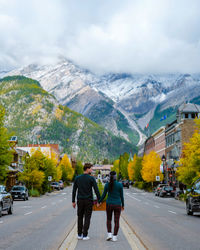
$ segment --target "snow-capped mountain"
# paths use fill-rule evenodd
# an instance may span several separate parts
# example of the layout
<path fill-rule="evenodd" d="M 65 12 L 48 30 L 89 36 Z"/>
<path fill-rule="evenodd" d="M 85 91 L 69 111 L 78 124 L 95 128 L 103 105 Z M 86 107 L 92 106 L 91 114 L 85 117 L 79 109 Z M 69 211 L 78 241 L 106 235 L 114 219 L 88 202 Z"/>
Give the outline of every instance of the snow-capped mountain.
<path fill-rule="evenodd" d="M 61 62 L 55 65 L 46 65 L 42 66 L 36 65 L 30 65 L 14 71 L 10 72 L 9 75 L 23 75 L 39 81 L 42 87 L 49 92 L 55 95 L 59 102 L 84 115 L 110 130 L 116 135 L 120 135 L 130 141 L 142 143 L 146 137 L 141 131 L 149 121 L 153 118 L 155 109 L 159 105 L 161 110 L 178 105 L 185 101 L 188 101 L 196 97 L 200 96 L 200 75 L 180 74 L 163 74 L 157 75 L 153 74 L 149 75 L 135 74 L 137 75 L 123 74 L 109 74 L 101 76 L 96 75 L 89 71 L 81 68 L 70 61 L 66 60 L 62 60 Z"/>

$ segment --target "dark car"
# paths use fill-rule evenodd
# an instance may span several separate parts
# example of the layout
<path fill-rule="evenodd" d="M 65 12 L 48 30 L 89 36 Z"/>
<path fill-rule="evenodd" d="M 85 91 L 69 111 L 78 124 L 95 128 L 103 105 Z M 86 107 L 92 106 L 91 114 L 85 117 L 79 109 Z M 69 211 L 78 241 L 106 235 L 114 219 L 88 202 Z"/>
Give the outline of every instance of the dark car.
<path fill-rule="evenodd" d="M 163 188 L 161 187 L 168 186 L 167 184 L 166 184 L 159 184 L 155 189 L 155 196 L 159 196 L 160 192 L 160 190 Z"/>
<path fill-rule="evenodd" d="M 64 184 L 62 180 L 59 180 L 59 185 L 61 190 L 62 189 L 63 191 L 64 187 Z"/>
<path fill-rule="evenodd" d="M 52 182 L 51 185 L 52 189 L 60 190 L 60 187 L 59 182 Z"/>
<path fill-rule="evenodd" d="M 123 187 L 125 187 L 129 188 L 129 181 L 127 180 L 123 180 L 122 183 Z"/>
<path fill-rule="evenodd" d="M 198 179 L 194 184 L 191 189 L 188 190 L 188 194 L 186 200 L 186 211 L 188 215 L 193 215 L 194 212 L 200 212 L 200 179 Z"/>
<path fill-rule="evenodd" d="M 13 186 L 11 190 L 11 193 L 13 200 L 17 199 L 21 199 L 25 201 L 28 200 L 29 196 L 28 195 L 28 189 L 24 186 Z"/>
<path fill-rule="evenodd" d="M 175 189 L 174 191 L 173 187 L 169 186 L 163 186 L 160 191 L 159 193 L 159 197 L 167 197 L 165 196 L 170 197 L 174 197 L 175 195 Z"/>
<path fill-rule="evenodd" d="M 2 185 L 0 185 L 0 218 L 2 215 L 2 211 L 7 211 L 9 215 L 13 213 L 13 200 L 11 194 L 6 191 L 6 187 Z"/>

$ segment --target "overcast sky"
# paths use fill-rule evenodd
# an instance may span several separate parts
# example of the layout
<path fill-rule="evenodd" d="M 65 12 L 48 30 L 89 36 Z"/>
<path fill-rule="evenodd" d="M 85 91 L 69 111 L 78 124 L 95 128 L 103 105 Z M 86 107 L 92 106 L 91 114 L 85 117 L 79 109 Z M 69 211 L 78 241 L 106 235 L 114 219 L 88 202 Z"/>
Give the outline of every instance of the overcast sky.
<path fill-rule="evenodd" d="M 96 73 L 116 72 L 139 73 L 166 73 L 173 72 L 192 73 L 199 72 L 200 60 L 200 0 L 71 0 L 0 0 L 0 70 L 26 65 L 32 63 L 53 63 L 59 56 L 63 56 L 74 61 L 75 63 Z"/>

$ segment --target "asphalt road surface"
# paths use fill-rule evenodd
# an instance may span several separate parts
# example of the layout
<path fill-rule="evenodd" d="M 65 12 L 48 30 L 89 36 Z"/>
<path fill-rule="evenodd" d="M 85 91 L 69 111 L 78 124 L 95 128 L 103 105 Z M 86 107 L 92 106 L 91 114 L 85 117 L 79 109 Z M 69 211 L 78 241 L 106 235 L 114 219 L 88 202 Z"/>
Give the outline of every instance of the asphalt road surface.
<path fill-rule="evenodd" d="M 0 219 L 0 249 L 19 250 L 53 250 L 58 249 L 61 244 L 72 227 L 76 219 L 76 210 L 73 209 L 71 203 L 71 192 L 72 188 L 68 187 L 61 191 L 52 193 L 38 198 L 31 198 L 27 201 L 14 201 L 14 211 L 13 215 L 4 214 Z M 124 188 L 125 206 L 125 210 L 122 215 L 132 229 L 148 249 L 161 250 L 169 249 L 178 250 L 193 250 L 200 249 L 200 238 L 199 234 L 200 228 L 200 213 L 193 216 L 187 216 L 185 208 L 185 203 L 178 201 L 173 198 L 160 198 L 151 193 L 144 192 L 133 188 L 128 189 Z"/>
<path fill-rule="evenodd" d="M 65 188 L 64 190 L 55 192 L 48 195 L 45 195 L 39 198 L 31 198 L 27 201 L 14 201 L 13 211 L 14 209 L 13 215 L 8 215 L 5 213 L 0 219 L 0 249 L 19 250 L 30 250 L 35 249 L 39 250 L 46 249 L 51 249 L 53 250 L 58 249 L 59 246 L 65 238 L 74 221 L 76 217 L 76 211 L 72 209 L 71 200 L 71 188 Z"/>
<path fill-rule="evenodd" d="M 185 202 L 178 201 L 173 198 L 161 198 L 156 196 L 152 193 L 143 192 L 133 188 L 129 189 L 124 189 L 125 203 L 125 210 L 124 217 L 129 224 L 133 229 L 149 250 L 150 249 L 158 250 L 162 249 L 185 250 L 183 249 L 192 250 L 200 249 L 200 213 L 193 216 L 187 216 L 185 208 Z"/>

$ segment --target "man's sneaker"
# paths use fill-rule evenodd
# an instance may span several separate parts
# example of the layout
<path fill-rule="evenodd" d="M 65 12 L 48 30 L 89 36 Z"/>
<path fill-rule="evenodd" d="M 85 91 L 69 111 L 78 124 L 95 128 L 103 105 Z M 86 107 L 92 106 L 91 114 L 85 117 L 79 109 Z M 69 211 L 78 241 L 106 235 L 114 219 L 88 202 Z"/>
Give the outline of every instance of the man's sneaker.
<path fill-rule="evenodd" d="M 82 238 L 84 239 L 82 240 L 89 240 L 91 238 L 87 236 Z"/>
<path fill-rule="evenodd" d="M 78 240 L 82 240 L 83 238 L 83 236 L 82 235 L 78 235 L 77 238 Z"/>
<path fill-rule="evenodd" d="M 112 240 L 112 241 L 116 242 L 114 241 L 117 241 L 117 236 L 115 235 L 113 235 Z"/>
<path fill-rule="evenodd" d="M 112 239 L 112 233 L 108 233 L 107 236 L 106 240 L 108 241 Z"/>

